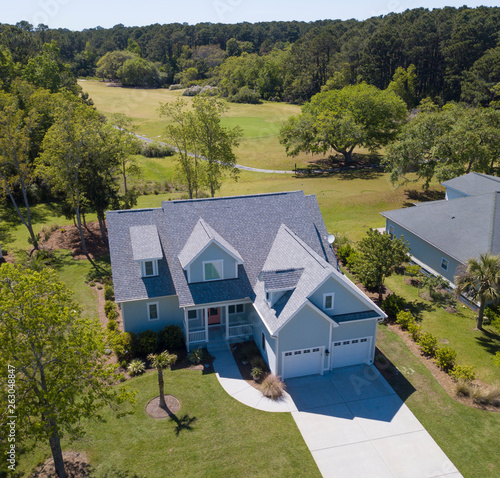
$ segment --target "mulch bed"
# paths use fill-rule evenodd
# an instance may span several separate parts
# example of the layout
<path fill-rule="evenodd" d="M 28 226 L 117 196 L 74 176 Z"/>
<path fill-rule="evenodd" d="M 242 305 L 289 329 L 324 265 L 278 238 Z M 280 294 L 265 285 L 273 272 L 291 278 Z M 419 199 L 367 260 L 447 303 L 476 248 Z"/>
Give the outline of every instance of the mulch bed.
<path fill-rule="evenodd" d="M 87 457 L 84 453 L 76 452 L 63 452 L 63 458 L 65 466 L 65 470 L 68 478 L 85 478 L 90 476 L 90 468 Z M 32 476 L 35 478 L 52 478 L 56 476 L 55 468 L 53 458 L 49 458 L 44 464 L 37 468 Z"/>
<path fill-rule="evenodd" d="M 261 392 L 261 381 L 255 381 L 251 374 L 252 366 L 250 362 L 244 364 L 240 357 L 238 349 L 244 347 L 246 343 L 245 342 L 237 344 L 233 344 L 231 347 L 231 351 L 232 353 L 241 375 L 244 380 L 253 387 Z"/>
<path fill-rule="evenodd" d="M 179 400 L 175 397 L 171 395 L 163 395 L 166 403 L 166 408 L 160 407 L 159 402 L 159 396 L 154 398 L 147 404 L 146 409 L 146 413 L 151 417 L 156 419 L 167 418 L 176 414 L 180 410 L 181 406 Z"/>
<path fill-rule="evenodd" d="M 63 226 L 53 231 L 47 241 L 42 241 L 41 246 L 46 249 L 50 250 L 61 249 L 65 249 L 70 250 L 75 259 L 87 259 L 82 250 L 81 245 L 80 235 L 77 227 L 73 225 Z M 84 234 L 87 250 L 92 259 L 100 257 L 109 253 L 109 249 L 107 241 L 103 241 L 98 222 L 92 222 L 83 227 Z"/>

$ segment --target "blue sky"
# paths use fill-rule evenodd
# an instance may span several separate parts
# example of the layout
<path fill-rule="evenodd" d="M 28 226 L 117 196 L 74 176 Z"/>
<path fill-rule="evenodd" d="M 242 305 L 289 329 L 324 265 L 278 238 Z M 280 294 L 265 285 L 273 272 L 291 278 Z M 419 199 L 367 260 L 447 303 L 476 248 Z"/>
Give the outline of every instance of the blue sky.
<path fill-rule="evenodd" d="M 418 7 L 433 8 L 441 8 L 445 6 L 460 6 L 466 4 L 472 8 L 480 5 L 500 6 L 500 1 L 484 1 L 464 0 L 458 1 L 416 0 L 292 0 L 130 0 L 11 0 L 0 10 L 0 22 L 14 24 L 21 20 L 26 20 L 35 25 L 43 23 L 52 28 L 68 28 L 72 30 L 78 30 L 100 26 L 108 28 L 120 23 L 129 26 L 140 26 L 158 23 L 186 22 L 192 25 L 201 22 L 223 23 L 252 22 L 279 20 L 293 20 L 312 21 L 320 19 L 345 19 L 354 18 L 362 20 L 371 17 Z"/>

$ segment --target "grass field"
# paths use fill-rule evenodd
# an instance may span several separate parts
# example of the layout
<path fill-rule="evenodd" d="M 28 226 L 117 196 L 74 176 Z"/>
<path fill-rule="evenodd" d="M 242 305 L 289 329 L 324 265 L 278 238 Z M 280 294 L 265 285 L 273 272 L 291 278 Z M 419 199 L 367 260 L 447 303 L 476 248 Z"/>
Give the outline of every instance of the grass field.
<path fill-rule="evenodd" d="M 295 164 L 299 167 L 303 167 L 313 160 L 312 156 L 303 154 L 296 157 L 287 157 L 283 146 L 279 144 L 278 135 L 282 121 L 293 115 L 300 113 L 300 106 L 274 102 L 265 102 L 259 105 L 228 103 L 229 111 L 223 115 L 223 126 L 233 127 L 238 125 L 243 129 L 244 135 L 240 146 L 236 152 L 239 164 L 258 168 L 292 170 Z M 118 113 L 124 114 L 133 120 L 139 133 L 156 140 L 161 140 L 166 120 L 159 117 L 158 110 L 160 103 L 165 103 L 173 101 L 182 96 L 182 92 L 163 89 L 136 89 L 107 86 L 103 81 L 79 81 L 80 86 L 90 95 L 98 109 L 105 114 Z M 189 103 L 192 98 L 182 97 Z M 361 148 L 358 152 L 365 152 Z"/>

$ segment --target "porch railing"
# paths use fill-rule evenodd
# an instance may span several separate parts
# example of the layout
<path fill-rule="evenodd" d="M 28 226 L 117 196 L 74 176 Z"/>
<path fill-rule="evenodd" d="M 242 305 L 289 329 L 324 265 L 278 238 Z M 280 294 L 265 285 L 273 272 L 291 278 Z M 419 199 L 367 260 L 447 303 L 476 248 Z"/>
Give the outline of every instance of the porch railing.
<path fill-rule="evenodd" d="M 253 328 L 251 324 L 241 324 L 234 326 L 230 326 L 228 330 L 229 334 L 229 337 L 236 337 L 240 336 L 251 335 L 253 332 Z"/>
<path fill-rule="evenodd" d="M 195 331 L 190 331 L 189 334 L 189 343 L 204 342 L 208 341 L 206 339 L 205 329 L 201 330 Z"/>

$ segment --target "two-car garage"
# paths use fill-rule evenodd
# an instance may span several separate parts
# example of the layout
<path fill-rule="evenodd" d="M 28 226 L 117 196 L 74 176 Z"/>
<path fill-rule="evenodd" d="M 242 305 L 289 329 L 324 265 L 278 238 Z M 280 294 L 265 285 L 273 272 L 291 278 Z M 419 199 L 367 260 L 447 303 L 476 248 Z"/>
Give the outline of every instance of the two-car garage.
<path fill-rule="evenodd" d="M 324 347 L 311 347 L 306 349 L 292 350 L 283 353 L 283 378 L 286 379 L 309 375 L 319 374 L 323 372 L 323 362 L 327 368 L 328 364 L 323 358 L 326 352 Z M 328 353 L 331 355 L 329 365 L 331 369 L 366 363 L 371 362 L 372 346 L 371 341 L 373 337 L 360 337 L 356 338 L 343 340 L 334 340 Z"/>

